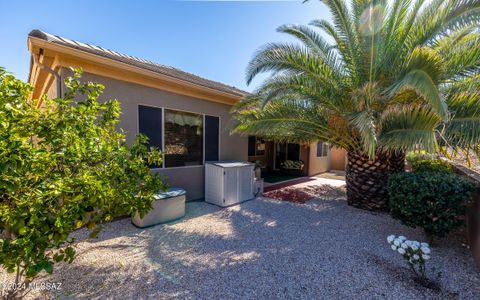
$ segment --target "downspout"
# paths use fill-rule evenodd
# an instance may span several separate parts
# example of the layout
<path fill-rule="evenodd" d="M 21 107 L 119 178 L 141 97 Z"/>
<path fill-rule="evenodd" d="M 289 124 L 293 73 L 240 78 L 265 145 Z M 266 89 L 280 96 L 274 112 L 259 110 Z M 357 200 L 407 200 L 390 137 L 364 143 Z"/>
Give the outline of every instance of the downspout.
<path fill-rule="evenodd" d="M 46 65 L 40 63 L 40 56 L 43 55 L 43 49 L 40 49 L 40 53 L 38 54 L 33 54 L 32 52 L 32 56 L 34 63 L 34 64 L 38 65 L 40 68 L 51 74 L 55 77 L 57 86 L 57 97 L 61 97 L 62 93 L 62 86 L 61 88 L 62 83 L 61 79 L 61 75 Z"/>

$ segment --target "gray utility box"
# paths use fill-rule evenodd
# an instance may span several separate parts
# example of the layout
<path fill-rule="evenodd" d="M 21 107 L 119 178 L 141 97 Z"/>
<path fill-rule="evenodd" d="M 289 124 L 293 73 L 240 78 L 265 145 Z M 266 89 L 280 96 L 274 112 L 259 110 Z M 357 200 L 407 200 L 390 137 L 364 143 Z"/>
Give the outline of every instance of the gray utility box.
<path fill-rule="evenodd" d="M 253 188 L 254 180 L 254 164 L 246 162 L 236 161 L 220 161 L 216 162 L 207 162 L 205 166 L 205 201 L 222 207 L 233 205 L 254 198 Z"/>
<path fill-rule="evenodd" d="M 186 194 L 185 190 L 178 188 L 172 188 L 164 192 L 159 193 L 155 195 L 155 200 L 152 204 L 152 209 L 141 218 L 137 211 L 131 222 L 136 226 L 142 228 L 168 222 L 179 219 L 185 215 L 185 206 Z"/>

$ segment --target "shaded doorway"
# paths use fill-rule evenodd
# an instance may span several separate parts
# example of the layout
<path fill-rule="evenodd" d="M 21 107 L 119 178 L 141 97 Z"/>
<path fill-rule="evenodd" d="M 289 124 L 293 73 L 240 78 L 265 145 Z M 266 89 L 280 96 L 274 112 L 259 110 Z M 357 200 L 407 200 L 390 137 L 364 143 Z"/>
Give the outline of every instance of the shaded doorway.
<path fill-rule="evenodd" d="M 283 163 L 287 160 L 297 161 L 300 160 L 300 145 L 298 144 L 289 143 L 281 142 L 275 142 L 275 147 L 274 145 L 275 150 L 274 165 L 274 169 L 278 170 L 281 169 Z"/>

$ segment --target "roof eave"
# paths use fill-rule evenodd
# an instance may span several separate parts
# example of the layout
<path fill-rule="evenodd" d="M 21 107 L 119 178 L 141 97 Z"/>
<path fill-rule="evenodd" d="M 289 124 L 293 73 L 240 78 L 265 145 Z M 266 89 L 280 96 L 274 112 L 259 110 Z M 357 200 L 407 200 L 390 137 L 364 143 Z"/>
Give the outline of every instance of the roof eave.
<path fill-rule="evenodd" d="M 193 88 L 213 95 L 217 95 L 223 97 L 230 98 L 231 100 L 229 104 L 234 104 L 244 97 L 248 95 L 248 93 L 231 93 L 194 83 L 189 81 L 159 73 L 126 63 L 78 49 L 55 43 L 50 42 L 40 38 L 29 36 L 28 39 L 28 48 L 30 53 L 34 55 L 34 49 L 39 48 L 55 52 L 61 55 L 71 55 L 86 61 L 106 64 L 129 72 L 133 72 L 154 79 L 182 85 L 188 88 Z M 32 72 L 33 64 L 30 64 L 29 81 Z M 70 66 L 62 66 L 66 68 Z"/>

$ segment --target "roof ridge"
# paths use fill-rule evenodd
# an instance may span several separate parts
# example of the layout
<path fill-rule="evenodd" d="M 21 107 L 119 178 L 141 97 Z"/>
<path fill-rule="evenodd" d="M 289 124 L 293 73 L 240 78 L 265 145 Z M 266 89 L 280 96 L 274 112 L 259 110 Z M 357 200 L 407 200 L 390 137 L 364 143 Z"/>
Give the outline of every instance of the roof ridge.
<path fill-rule="evenodd" d="M 132 65 L 158 73 L 196 84 L 215 89 L 225 92 L 241 96 L 248 94 L 248 92 L 242 90 L 232 85 L 228 85 L 220 82 L 205 78 L 195 74 L 180 69 L 172 66 L 165 65 L 149 60 L 112 50 L 99 46 L 70 39 L 56 35 L 54 35 L 38 29 L 33 29 L 27 36 L 32 37 L 39 38 L 48 42 L 62 45 L 91 53 Z"/>

